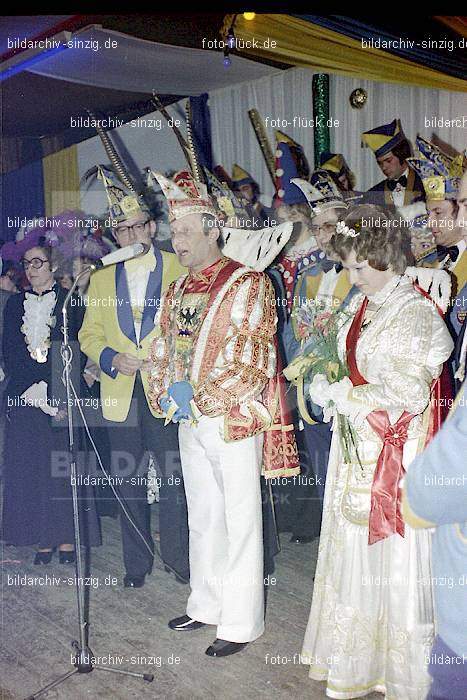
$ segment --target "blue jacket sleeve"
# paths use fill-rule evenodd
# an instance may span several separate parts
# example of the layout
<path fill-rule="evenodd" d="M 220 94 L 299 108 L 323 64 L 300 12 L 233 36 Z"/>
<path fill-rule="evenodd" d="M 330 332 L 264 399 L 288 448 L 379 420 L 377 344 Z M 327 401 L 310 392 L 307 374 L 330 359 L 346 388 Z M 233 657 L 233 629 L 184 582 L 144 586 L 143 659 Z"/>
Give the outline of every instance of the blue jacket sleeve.
<path fill-rule="evenodd" d="M 410 507 L 417 516 L 438 525 L 453 523 L 462 523 L 467 521 L 467 391 L 465 384 L 459 396 L 457 408 L 448 418 L 442 428 L 425 450 L 409 465 L 405 480 L 405 489 Z"/>

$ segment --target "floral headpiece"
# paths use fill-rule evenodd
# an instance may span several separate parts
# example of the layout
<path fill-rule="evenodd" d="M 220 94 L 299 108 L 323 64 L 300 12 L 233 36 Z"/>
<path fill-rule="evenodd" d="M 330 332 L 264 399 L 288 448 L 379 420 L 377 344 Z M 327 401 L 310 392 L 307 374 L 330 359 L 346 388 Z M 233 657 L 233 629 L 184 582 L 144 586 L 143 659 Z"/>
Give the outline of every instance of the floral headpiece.
<path fill-rule="evenodd" d="M 355 222 L 354 227 L 355 228 L 351 228 L 346 225 L 344 221 L 338 221 L 336 225 L 336 233 L 344 235 L 347 237 L 357 237 L 361 232 L 362 223 L 359 221 Z"/>
<path fill-rule="evenodd" d="M 19 263 L 27 251 L 38 246 L 43 246 L 57 250 L 62 257 L 69 259 L 76 257 L 88 257 L 92 259 L 98 259 L 110 251 L 110 245 L 100 237 L 98 232 L 85 226 L 86 214 L 80 210 L 68 210 L 50 217 L 43 217 L 34 219 L 32 227 L 19 230 L 15 241 L 9 241 L 2 246 L 1 253 L 3 259 Z"/>

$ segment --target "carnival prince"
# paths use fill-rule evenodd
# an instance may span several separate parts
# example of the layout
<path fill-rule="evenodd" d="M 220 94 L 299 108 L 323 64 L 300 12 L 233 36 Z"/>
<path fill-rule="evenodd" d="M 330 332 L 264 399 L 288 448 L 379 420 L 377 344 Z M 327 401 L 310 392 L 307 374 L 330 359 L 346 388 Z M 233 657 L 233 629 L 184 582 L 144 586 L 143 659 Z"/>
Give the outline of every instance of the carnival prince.
<path fill-rule="evenodd" d="M 264 449 L 274 432 L 268 406 L 268 388 L 276 376 L 276 352 L 275 345 L 276 315 L 272 285 L 266 276 L 223 255 L 216 208 L 202 184 L 194 181 L 188 173 L 180 173 L 173 182 L 155 173 L 168 201 L 173 246 L 180 263 L 188 268 L 188 274 L 171 284 L 163 299 L 159 313 L 161 334 L 152 344 L 153 368 L 149 377 L 151 405 L 167 415 L 166 421 L 180 422 L 179 435 L 180 452 L 188 506 L 190 577 L 191 590 L 186 614 L 168 622 L 171 630 L 192 631 L 207 625 L 217 625 L 217 637 L 205 652 L 212 657 L 228 656 L 241 650 L 264 632 L 263 566 L 260 468 L 268 469 Z M 298 473 L 293 462 L 277 470 L 277 475 Z"/>

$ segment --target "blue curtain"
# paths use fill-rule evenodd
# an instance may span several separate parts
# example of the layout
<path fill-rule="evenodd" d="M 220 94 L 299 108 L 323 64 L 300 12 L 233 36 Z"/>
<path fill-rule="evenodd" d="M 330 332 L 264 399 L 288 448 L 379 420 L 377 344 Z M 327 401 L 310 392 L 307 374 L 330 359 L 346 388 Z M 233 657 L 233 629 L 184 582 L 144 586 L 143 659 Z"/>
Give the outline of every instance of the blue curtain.
<path fill-rule="evenodd" d="M 192 129 L 194 142 L 200 165 L 204 166 L 212 171 L 213 167 L 212 154 L 211 129 L 210 114 L 208 104 L 208 94 L 204 93 L 198 97 L 190 97 L 192 120 Z"/>
<path fill-rule="evenodd" d="M 375 47 L 449 75 L 464 79 L 467 74 L 467 60 L 464 50 L 457 45 L 461 38 L 445 27 L 441 28 L 431 22 L 429 18 L 424 17 L 419 26 L 401 30 L 398 13 L 396 23 L 392 25 L 390 21 L 373 24 L 351 17 L 332 15 L 328 16 L 300 15 L 291 15 L 298 18 L 339 33 L 354 39 L 390 41 L 395 42 L 390 49 L 376 43 Z M 453 45 L 448 43 L 451 38 Z M 446 44 L 441 43 L 446 39 Z"/>
<path fill-rule="evenodd" d="M 14 240 L 21 223 L 17 221 L 26 218 L 30 219 L 36 216 L 45 216 L 44 188 L 42 160 L 34 160 L 21 168 L 2 175 L 1 181 L 2 201 L 2 229 L 0 236 L 4 241 Z"/>

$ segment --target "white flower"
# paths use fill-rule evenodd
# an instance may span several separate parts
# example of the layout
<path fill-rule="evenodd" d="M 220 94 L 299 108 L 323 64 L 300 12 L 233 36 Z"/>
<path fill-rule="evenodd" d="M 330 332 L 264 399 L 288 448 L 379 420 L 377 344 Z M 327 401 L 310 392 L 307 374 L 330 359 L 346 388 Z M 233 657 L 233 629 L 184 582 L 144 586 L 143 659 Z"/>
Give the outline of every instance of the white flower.
<path fill-rule="evenodd" d="M 336 232 L 340 234 L 342 234 L 348 237 L 355 237 L 359 235 L 355 230 L 355 229 L 350 228 L 343 222 L 345 221 L 338 221 L 336 225 Z"/>

